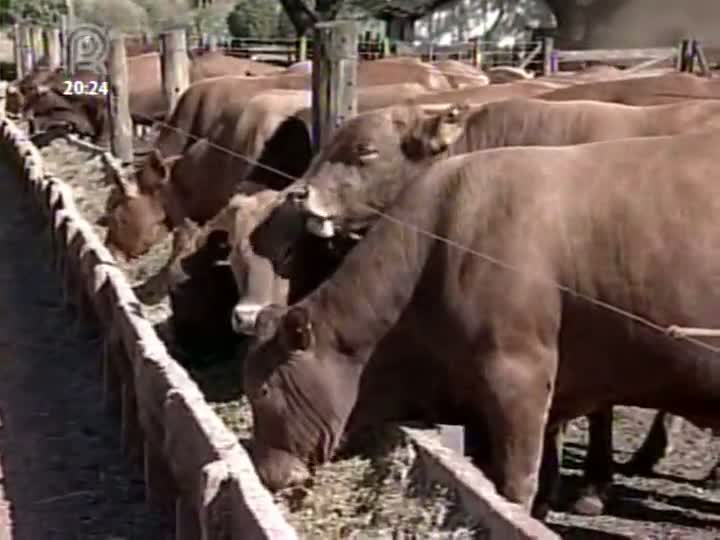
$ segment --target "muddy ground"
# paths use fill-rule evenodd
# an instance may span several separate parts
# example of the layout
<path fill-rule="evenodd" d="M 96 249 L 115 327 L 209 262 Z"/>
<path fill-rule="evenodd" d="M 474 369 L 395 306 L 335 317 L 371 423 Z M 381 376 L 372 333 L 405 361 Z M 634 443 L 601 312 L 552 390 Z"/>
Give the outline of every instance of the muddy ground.
<path fill-rule="evenodd" d="M 393 448 L 383 457 L 353 457 L 339 460 L 321 469 L 308 493 L 281 493 L 278 498 L 290 521 L 307 538 L 349 538 L 353 530 L 363 538 L 426 538 L 434 532 L 437 538 L 467 538 L 472 536 L 453 508 L 452 495 L 440 493 L 434 485 L 419 490 L 422 495 L 432 494 L 432 498 L 416 497 L 417 482 L 413 482 L 411 450 L 401 445 Z M 660 464 L 657 478 L 627 478 L 617 475 L 616 500 L 609 508 L 607 516 L 585 517 L 562 512 L 551 512 L 549 524 L 565 538 L 645 538 L 700 539 L 720 538 L 720 492 L 704 489 L 697 481 L 706 475 L 720 448 L 707 433 L 685 424 L 675 446 L 675 451 Z M 169 313 L 168 300 L 162 299 L 157 303 L 145 305 L 145 315 L 154 322 L 174 355 L 185 362 L 215 409 L 229 426 L 242 438 L 248 436 L 251 420 L 248 409 L 240 394 L 240 371 L 239 354 L 189 359 L 173 346 L 172 334 L 166 323 Z M 55 173 L 73 186 L 79 207 L 93 224 L 102 215 L 110 186 L 105 183 L 100 159 L 58 140 L 42 151 Z M 618 407 L 616 411 L 615 434 L 616 461 L 624 461 L 641 443 L 652 419 L 652 413 L 641 409 Z M 587 427 L 583 418 L 571 424 L 564 462 L 563 477 L 566 495 L 573 487 L 585 448 Z M 140 286 L 155 275 L 166 259 L 169 249 L 169 240 L 124 269 L 134 285 Z M 104 230 L 96 224 L 97 231 L 104 237 Z"/>
<path fill-rule="evenodd" d="M 122 455 L 118 419 L 109 418 L 103 406 L 100 371 L 101 367 L 102 341 L 98 333 L 77 322 L 71 308 L 64 305 L 61 284 L 49 266 L 51 249 L 40 218 L 26 202 L 19 183 L 0 161 L 0 538 L 10 540 L 47 540 L 172 539 L 172 521 L 169 517 L 149 512 L 145 509 L 142 470 L 129 464 Z"/>

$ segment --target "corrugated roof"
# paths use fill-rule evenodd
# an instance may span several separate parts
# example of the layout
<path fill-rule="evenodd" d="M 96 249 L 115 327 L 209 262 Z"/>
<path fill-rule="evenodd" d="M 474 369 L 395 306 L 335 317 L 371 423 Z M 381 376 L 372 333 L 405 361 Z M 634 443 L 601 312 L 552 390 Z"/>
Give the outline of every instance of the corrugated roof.
<path fill-rule="evenodd" d="M 413 18 L 420 17 L 432 11 L 441 5 L 449 3 L 452 0 L 377 0 L 366 8 L 376 17 L 394 17 Z"/>

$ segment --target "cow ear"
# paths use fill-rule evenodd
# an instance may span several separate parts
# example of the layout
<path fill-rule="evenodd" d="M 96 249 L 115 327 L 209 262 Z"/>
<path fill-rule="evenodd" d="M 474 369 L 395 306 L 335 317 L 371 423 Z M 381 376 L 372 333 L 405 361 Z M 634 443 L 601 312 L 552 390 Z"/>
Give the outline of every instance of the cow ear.
<path fill-rule="evenodd" d="M 283 340 L 288 348 L 293 351 L 303 351 L 309 349 L 312 343 L 313 339 L 312 327 L 308 310 L 300 306 L 290 308 L 283 318 L 282 323 L 282 334 Z"/>
<path fill-rule="evenodd" d="M 467 103 L 457 103 L 452 105 L 446 110 L 426 120 L 426 125 L 428 129 L 425 131 L 429 137 L 428 142 L 428 149 L 433 154 L 438 154 L 443 152 L 460 139 L 464 132 L 467 118 L 471 109 Z"/>

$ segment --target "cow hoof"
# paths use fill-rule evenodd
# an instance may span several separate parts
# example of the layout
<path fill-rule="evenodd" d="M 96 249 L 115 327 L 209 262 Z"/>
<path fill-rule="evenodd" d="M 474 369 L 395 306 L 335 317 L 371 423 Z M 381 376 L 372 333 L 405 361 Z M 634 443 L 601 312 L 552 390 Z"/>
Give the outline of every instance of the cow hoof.
<path fill-rule="evenodd" d="M 587 516 L 598 516 L 603 514 L 605 503 L 600 493 L 593 487 L 590 486 L 583 489 L 578 498 L 572 506 L 571 511 L 577 514 Z"/>

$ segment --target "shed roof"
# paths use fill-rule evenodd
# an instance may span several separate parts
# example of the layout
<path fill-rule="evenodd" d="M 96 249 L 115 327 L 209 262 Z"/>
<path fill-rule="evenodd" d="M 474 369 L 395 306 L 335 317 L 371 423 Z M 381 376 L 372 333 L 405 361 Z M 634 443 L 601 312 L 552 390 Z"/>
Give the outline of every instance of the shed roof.
<path fill-rule="evenodd" d="M 374 0 L 366 9 L 376 17 L 381 18 L 391 17 L 408 18 L 417 18 L 435 10 L 438 6 L 449 3 L 453 0 Z"/>

